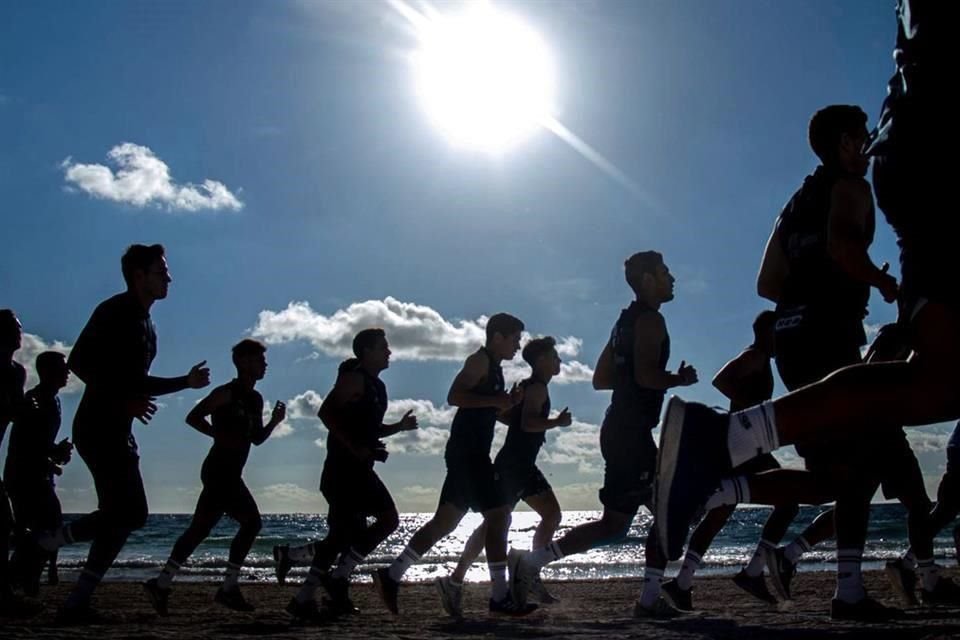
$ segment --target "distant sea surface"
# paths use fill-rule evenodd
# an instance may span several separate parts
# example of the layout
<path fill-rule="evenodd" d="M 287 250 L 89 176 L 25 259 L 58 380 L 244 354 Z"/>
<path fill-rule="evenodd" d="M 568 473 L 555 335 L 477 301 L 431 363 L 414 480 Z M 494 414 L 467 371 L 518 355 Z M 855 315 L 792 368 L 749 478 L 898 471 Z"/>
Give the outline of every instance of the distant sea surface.
<path fill-rule="evenodd" d="M 548 580 L 579 580 L 641 576 L 643 569 L 643 543 L 651 521 L 650 515 L 645 512 L 636 518 L 625 541 L 560 560 L 544 569 L 543 577 Z M 107 580 L 143 580 L 154 576 L 164 564 L 176 539 L 189 526 L 189 514 L 153 514 L 144 528 L 132 534 L 113 568 L 107 575 Z M 298 545 L 322 537 L 326 534 L 326 516 L 311 514 L 272 514 L 263 516 L 263 528 L 245 564 L 243 579 L 262 582 L 275 580 L 272 551 L 274 544 Z M 735 512 L 706 555 L 700 574 L 734 574 L 753 552 L 769 509 L 761 508 L 741 508 Z M 880 568 L 885 560 L 895 558 L 907 548 L 906 516 L 903 507 L 897 504 L 873 504 L 868 541 L 864 554 L 865 568 Z M 184 567 L 177 580 L 220 580 L 226 565 L 229 546 L 238 525 L 225 517 Z M 405 575 L 405 580 L 425 581 L 448 573 L 454 566 L 466 540 L 481 518 L 475 514 L 469 514 L 455 532 L 439 543 Z M 427 521 L 431 514 L 401 513 L 399 528 L 358 569 L 362 580 L 374 567 L 386 565 L 398 554 L 417 528 Z M 509 541 L 516 548 L 529 549 L 538 516 L 531 512 L 514 512 Z M 804 556 L 799 570 L 828 570 L 834 568 L 835 548 L 831 540 Z M 62 548 L 59 561 L 63 576 L 68 578 L 77 571 L 86 555 L 88 546 L 79 544 Z M 935 554 L 941 563 L 953 564 L 955 554 L 950 529 L 945 529 L 935 541 Z M 598 517 L 597 511 L 564 511 L 559 536 L 570 528 Z M 803 507 L 785 540 L 790 541 L 820 512 L 820 508 Z M 487 580 L 488 574 L 482 556 L 467 575 L 468 580 Z M 300 580 L 307 568 L 293 568 L 291 579 Z M 78 516 L 66 515 L 68 521 Z"/>

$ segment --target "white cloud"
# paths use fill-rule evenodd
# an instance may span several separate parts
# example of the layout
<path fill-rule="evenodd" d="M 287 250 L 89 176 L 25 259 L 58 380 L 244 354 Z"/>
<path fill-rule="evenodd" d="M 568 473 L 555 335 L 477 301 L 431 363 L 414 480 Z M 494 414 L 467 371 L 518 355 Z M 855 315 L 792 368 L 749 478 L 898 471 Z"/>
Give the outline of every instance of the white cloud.
<path fill-rule="evenodd" d="M 589 483 L 575 483 L 566 485 L 553 487 L 554 491 L 563 510 L 593 510 L 601 508 L 598 493 L 600 487 L 600 483 L 595 484 Z"/>
<path fill-rule="evenodd" d="M 304 339 L 320 352 L 332 357 L 349 357 L 352 353 L 352 339 L 361 329 L 378 326 L 385 330 L 395 359 L 420 361 L 431 360 L 462 361 L 484 343 L 487 317 L 483 315 L 475 320 L 449 321 L 433 308 L 388 297 L 383 300 L 369 300 L 352 304 L 327 316 L 314 311 L 308 302 L 291 302 L 281 311 L 262 310 L 251 334 L 273 345 Z M 577 360 L 562 363 L 560 375 L 555 378 L 555 383 L 562 384 L 591 381 L 593 370 Z M 529 368 L 518 353 L 513 360 L 503 363 L 504 374 L 508 385 L 529 375 Z M 582 340 L 571 335 L 557 339 L 557 351 L 563 358 L 572 358 L 578 355 L 582 347 Z M 532 336 L 525 332 L 520 343 L 525 344 Z"/>
<path fill-rule="evenodd" d="M 403 511 L 410 512 L 432 512 L 437 505 L 440 490 L 439 486 L 431 487 L 427 487 L 420 485 L 409 485 L 394 492 L 393 496 L 396 502 L 402 506 Z"/>
<path fill-rule="evenodd" d="M 26 388 L 30 389 L 37 384 L 39 380 L 35 368 L 35 358 L 44 351 L 56 351 L 68 356 L 72 347 L 59 341 L 47 342 L 42 338 L 34 334 L 24 333 L 22 339 L 21 347 L 14 355 L 14 360 L 23 365 L 27 372 Z M 72 373 L 67 385 L 60 393 L 75 393 L 83 389 L 83 383 Z"/>
<path fill-rule="evenodd" d="M 918 454 L 925 453 L 945 453 L 947 444 L 951 436 L 951 432 L 943 432 L 935 431 L 936 427 L 930 427 L 926 428 L 914 428 L 906 429 L 907 439 L 914 452 Z"/>
<path fill-rule="evenodd" d="M 310 419 L 317 419 L 317 415 L 324 398 L 320 394 L 313 390 L 308 390 L 288 400 L 286 404 L 287 408 L 287 418 L 295 420 Z"/>
<path fill-rule="evenodd" d="M 556 436 L 545 444 L 540 455 L 541 460 L 558 465 L 577 465 L 578 472 L 586 474 L 597 473 L 602 470 L 602 459 L 599 443 L 599 425 L 574 420 L 569 427 L 557 428 L 547 432 Z"/>
<path fill-rule="evenodd" d="M 169 211 L 230 210 L 239 210 L 245 205 L 221 182 L 207 178 L 200 184 L 178 184 L 172 180 L 169 167 L 146 146 L 125 142 L 112 148 L 107 155 L 108 160 L 116 169 L 100 164 L 85 164 L 74 162 L 70 156 L 61 163 L 67 184 L 72 188 L 77 188 L 94 197 L 139 207 L 155 204 L 164 207 Z"/>
<path fill-rule="evenodd" d="M 457 408 L 445 405 L 438 407 L 428 400 L 401 399 L 390 402 L 384 421 L 390 423 L 398 421 L 407 411 L 412 409 L 418 420 L 419 429 L 412 431 L 401 432 L 387 439 L 388 448 L 391 452 L 418 455 L 438 456 L 442 454 L 449 436 L 449 430 Z"/>
<path fill-rule="evenodd" d="M 280 513 L 315 513 L 323 508 L 324 502 L 317 490 L 309 490 L 292 483 L 278 483 L 254 490 L 259 503 L 266 506 L 265 511 Z"/>
<path fill-rule="evenodd" d="M 276 426 L 270 435 L 271 439 L 277 439 L 287 437 L 295 432 L 294 428 L 288 421 L 290 417 L 289 403 L 285 419 Z M 264 425 L 268 422 L 272 414 L 273 404 L 265 401 L 262 412 L 262 418 Z"/>

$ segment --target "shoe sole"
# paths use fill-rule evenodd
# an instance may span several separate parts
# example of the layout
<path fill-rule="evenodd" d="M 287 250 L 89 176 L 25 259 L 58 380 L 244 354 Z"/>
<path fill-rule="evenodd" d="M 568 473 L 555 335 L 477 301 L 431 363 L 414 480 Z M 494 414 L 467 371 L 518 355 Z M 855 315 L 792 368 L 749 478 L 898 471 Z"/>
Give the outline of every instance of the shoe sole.
<path fill-rule="evenodd" d="M 153 591 L 152 591 L 145 582 L 142 587 L 145 594 L 152 607 L 158 616 L 164 617 L 168 615 L 168 611 L 162 611 L 160 606 L 158 606 L 158 602 L 154 595 Z"/>
<path fill-rule="evenodd" d="M 679 559 L 680 553 L 670 555 L 669 547 L 667 508 L 676 470 L 677 457 L 679 452 L 685 415 L 685 403 L 675 396 L 670 396 L 661 431 L 660 443 L 654 492 L 654 512 L 660 549 L 669 560 Z"/>
<path fill-rule="evenodd" d="M 661 595 L 673 608 L 683 612 L 691 612 L 693 611 L 692 607 L 688 609 L 681 606 L 681 603 L 678 602 L 669 591 L 661 590 Z"/>
<path fill-rule="evenodd" d="M 901 572 L 894 567 L 886 566 L 885 572 L 892 587 L 901 601 L 907 606 L 911 607 L 919 604 L 914 594 L 908 592 L 901 578 Z"/>
<path fill-rule="evenodd" d="M 445 582 L 442 578 L 438 578 L 433 582 L 441 598 L 441 605 L 444 611 L 451 617 L 456 619 L 460 619 L 463 617 L 461 612 L 457 612 L 450 604 L 451 599 L 445 586 Z"/>
<path fill-rule="evenodd" d="M 779 564 L 776 560 L 775 552 L 765 552 L 765 562 L 771 578 L 775 590 L 782 600 L 787 601 L 792 599 L 789 594 L 784 588 L 782 580 L 782 576 L 779 570 Z"/>
<path fill-rule="evenodd" d="M 768 592 L 766 593 L 758 592 L 752 589 L 752 587 L 746 586 L 748 583 L 742 584 L 735 579 L 733 579 L 733 583 L 744 592 L 762 602 L 766 604 L 776 605 L 777 601 L 776 598 Z"/>
<path fill-rule="evenodd" d="M 374 572 L 372 578 L 374 584 L 377 592 L 385 606 L 392 615 L 399 615 L 399 610 L 398 606 L 395 608 L 391 606 L 385 592 L 383 583 L 378 572 Z"/>

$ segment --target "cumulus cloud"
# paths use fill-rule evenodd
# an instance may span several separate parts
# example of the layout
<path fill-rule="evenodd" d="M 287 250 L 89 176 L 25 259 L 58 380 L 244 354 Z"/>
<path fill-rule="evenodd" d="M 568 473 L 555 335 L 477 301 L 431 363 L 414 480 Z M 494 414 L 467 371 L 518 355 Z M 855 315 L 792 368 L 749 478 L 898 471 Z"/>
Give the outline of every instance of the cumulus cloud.
<path fill-rule="evenodd" d="M 324 398 L 317 392 L 313 390 L 308 390 L 288 400 L 286 404 L 287 408 L 287 418 L 295 420 L 308 419 L 316 419 L 319 410 Z"/>
<path fill-rule="evenodd" d="M 24 366 L 27 372 L 26 389 L 33 388 L 39 381 L 35 368 L 35 358 L 44 351 L 56 351 L 68 356 L 73 346 L 59 341 L 48 342 L 36 335 L 24 332 L 20 349 L 14 355 L 14 360 Z M 68 384 L 60 393 L 74 393 L 82 390 L 83 384 L 75 375 L 71 375 Z"/>
<path fill-rule="evenodd" d="M 360 330 L 371 327 L 381 327 L 386 331 L 394 359 L 421 361 L 433 360 L 462 361 L 484 343 L 488 317 L 482 316 L 474 320 L 448 320 L 433 308 L 388 297 L 382 300 L 369 300 L 352 304 L 327 316 L 313 310 L 308 302 L 291 302 L 281 311 L 263 310 L 251 334 L 271 345 L 301 340 L 309 342 L 317 351 L 333 357 L 349 357 L 352 353 L 352 339 Z M 554 380 L 560 384 L 589 381 L 594 373 L 590 367 L 575 360 L 562 363 L 561 374 Z M 557 351 L 564 359 L 577 357 L 582 347 L 582 339 L 569 336 L 557 339 Z M 509 384 L 529 374 L 529 368 L 518 355 L 515 359 L 504 364 L 504 372 Z M 525 344 L 532 336 L 525 332 L 520 343 Z"/>
<path fill-rule="evenodd" d="M 408 410 L 412 410 L 417 417 L 419 426 L 417 430 L 398 433 L 387 440 L 389 451 L 397 453 L 434 456 L 442 454 L 449 436 L 449 431 L 456 409 L 447 405 L 437 406 L 428 400 L 408 399 L 390 401 L 384 421 L 390 423 L 398 421 Z"/>
<path fill-rule="evenodd" d="M 549 432 L 553 437 L 552 441 L 547 442 L 540 455 L 541 460 L 558 465 L 576 465 L 579 472 L 583 474 L 599 473 L 602 469 L 602 460 L 599 443 L 599 425 L 574 420 L 569 427 L 553 429 Z"/>
<path fill-rule="evenodd" d="M 436 506 L 439 495 L 440 486 L 436 486 L 428 487 L 420 485 L 409 485 L 393 493 L 394 498 L 404 511 L 413 512 L 432 512 Z"/>
<path fill-rule="evenodd" d="M 266 506 L 265 511 L 279 513 L 314 513 L 321 509 L 324 501 L 315 490 L 309 490 L 292 483 L 279 483 L 263 487 L 255 491 L 258 501 Z"/>
<path fill-rule="evenodd" d="M 107 155 L 108 161 L 115 169 L 105 165 L 77 163 L 70 156 L 61 163 L 67 185 L 80 190 L 95 198 L 132 205 L 140 208 L 150 205 L 160 206 L 169 211 L 240 210 L 244 204 L 221 182 L 207 178 L 199 184 L 185 183 L 180 185 L 171 178 L 169 166 L 148 147 L 127 142 L 111 148 Z"/>
<path fill-rule="evenodd" d="M 289 408 L 287 416 L 280 424 L 278 424 L 274 429 L 269 437 L 279 439 L 291 435 L 295 431 L 293 426 L 288 422 L 289 416 Z M 264 425 L 268 422 L 272 414 L 273 404 L 265 401 L 262 413 L 262 418 Z"/>
<path fill-rule="evenodd" d="M 915 453 L 919 454 L 924 453 L 944 453 L 948 442 L 951 436 L 951 431 L 944 432 L 940 430 L 940 427 L 929 427 L 925 428 L 912 428 L 906 430 L 908 442 Z"/>

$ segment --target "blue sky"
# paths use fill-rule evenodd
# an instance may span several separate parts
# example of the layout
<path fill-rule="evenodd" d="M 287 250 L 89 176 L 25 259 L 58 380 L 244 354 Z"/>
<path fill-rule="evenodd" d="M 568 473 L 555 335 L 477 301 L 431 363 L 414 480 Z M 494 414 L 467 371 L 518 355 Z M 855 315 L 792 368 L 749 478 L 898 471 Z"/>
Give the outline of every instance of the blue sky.
<path fill-rule="evenodd" d="M 683 395 L 719 405 L 708 379 L 749 341 L 751 318 L 764 306 L 754 293 L 754 278 L 766 237 L 779 209 L 816 162 L 806 143 L 806 123 L 815 109 L 830 103 L 860 103 L 874 121 L 892 68 L 893 2 L 617 1 L 498 2 L 541 34 L 553 54 L 557 77 L 556 118 L 607 158 L 638 186 L 632 193 L 546 130 L 499 156 L 454 146 L 430 124 L 416 98 L 409 54 L 417 45 L 408 24 L 386 2 L 187 2 L 5 3 L 0 9 L 0 203 L 5 231 L 0 261 L 0 305 L 16 308 L 30 337 L 23 358 L 52 343 L 72 344 L 96 303 L 122 288 L 118 255 L 131 242 L 164 242 L 174 280 L 169 298 L 153 307 L 161 342 L 154 373 L 175 376 L 207 358 L 216 383 L 230 379 L 229 346 L 250 333 L 270 342 L 268 375 L 260 387 L 267 400 L 287 400 L 304 416 L 328 390 L 350 332 L 370 323 L 385 325 L 399 355 L 384 378 L 397 407 L 419 407 L 424 433 L 400 441 L 382 472 L 402 509 L 431 510 L 442 478 L 442 445 L 451 415 L 443 400 L 459 359 L 477 345 L 484 316 L 504 309 L 522 317 L 531 333 L 564 337 L 567 384 L 553 387 L 554 407 L 569 405 L 578 423 L 569 431 L 549 436 L 543 466 L 568 508 L 594 508 L 601 475 L 595 430 L 609 398 L 584 382 L 629 291 L 622 280 L 622 260 L 636 250 L 659 248 L 678 279 L 676 300 L 663 308 L 673 340 L 673 368 L 682 358 L 698 367 L 703 381 Z M 209 444 L 181 421 L 201 392 L 169 396 L 151 425 L 136 427 L 153 511 L 189 511 L 199 490 L 199 466 Z M 324 450 L 314 442 L 326 436 L 313 417 L 291 417 L 282 432 L 253 453 L 245 475 L 265 510 L 324 510 L 316 489 Z M 89 476 L 78 459 L 59 483 L 67 510 L 88 509 L 95 503 Z M 913 434 L 930 481 L 941 473 L 944 426 Z M 897 265 L 891 233 L 882 224 L 872 255 Z M 68 434 L 78 394 L 64 394 L 64 432 Z M 893 311 L 874 300 L 868 323 L 889 321 Z M 121 149 L 133 181 L 116 182 Z M 458 5 L 434 3 L 443 12 Z"/>

